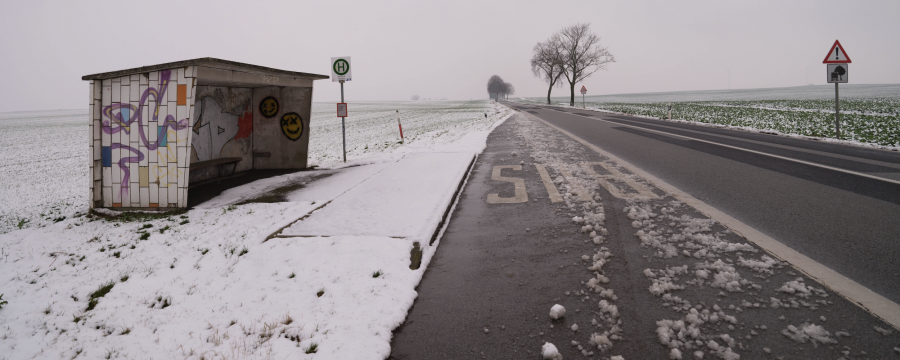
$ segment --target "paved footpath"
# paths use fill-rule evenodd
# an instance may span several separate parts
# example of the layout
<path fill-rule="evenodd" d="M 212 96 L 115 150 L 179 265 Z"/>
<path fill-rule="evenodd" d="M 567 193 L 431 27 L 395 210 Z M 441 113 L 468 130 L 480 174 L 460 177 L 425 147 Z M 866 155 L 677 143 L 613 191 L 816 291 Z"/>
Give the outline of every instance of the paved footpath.
<path fill-rule="evenodd" d="M 394 331 L 391 359 L 540 359 L 541 345 L 553 343 L 565 359 L 588 358 L 605 360 L 617 355 L 627 359 L 900 359 L 900 335 L 895 329 L 737 235 L 606 158 L 521 111 L 490 134 L 485 152 L 478 158 L 435 254 L 417 290 L 419 295 L 404 324 Z M 564 305 L 566 314 L 556 321 L 548 315 L 553 304 Z"/>

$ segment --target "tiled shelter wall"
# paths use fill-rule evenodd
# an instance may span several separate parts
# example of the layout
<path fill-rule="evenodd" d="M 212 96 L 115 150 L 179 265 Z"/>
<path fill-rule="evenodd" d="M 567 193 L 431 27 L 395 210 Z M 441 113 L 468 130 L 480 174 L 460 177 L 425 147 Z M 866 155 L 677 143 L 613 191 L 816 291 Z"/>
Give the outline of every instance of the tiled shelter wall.
<path fill-rule="evenodd" d="M 194 109 L 196 65 L 181 68 L 169 69 L 109 79 L 90 81 L 90 167 L 91 207 L 151 208 L 158 207 L 186 207 L 191 145 L 191 123 Z"/>

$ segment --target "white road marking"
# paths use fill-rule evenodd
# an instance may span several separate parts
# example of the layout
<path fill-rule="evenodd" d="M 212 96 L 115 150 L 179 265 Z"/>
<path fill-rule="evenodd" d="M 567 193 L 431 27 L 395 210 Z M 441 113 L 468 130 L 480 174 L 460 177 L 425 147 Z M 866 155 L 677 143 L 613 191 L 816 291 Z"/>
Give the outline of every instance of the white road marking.
<path fill-rule="evenodd" d="M 488 194 L 487 199 L 487 203 L 492 204 L 499 204 L 522 203 L 528 201 L 528 197 L 526 192 L 524 179 L 511 177 L 505 177 L 501 175 L 502 169 L 511 169 L 517 171 L 522 171 L 522 165 L 501 165 L 493 167 L 491 180 L 500 181 L 513 183 L 515 187 L 515 196 L 507 198 L 500 197 L 497 193 Z"/>
<path fill-rule="evenodd" d="M 774 143 L 714 133 L 705 132 L 691 129 L 674 127 L 662 124 L 654 124 L 651 125 L 671 129 L 717 137 L 767 146 L 780 148 L 793 151 L 802 152 L 828 157 L 875 165 L 885 167 L 900 169 L 900 164 L 840 154 L 831 153 L 823 151 L 809 149 Z M 635 123 L 639 123 L 639 121 L 626 119 L 617 119 L 621 121 L 627 121 Z"/>
<path fill-rule="evenodd" d="M 621 199 L 629 199 L 637 197 L 641 197 L 651 199 L 657 199 L 661 198 L 650 189 L 644 185 L 635 181 L 632 177 L 623 174 L 610 164 L 605 162 L 590 162 L 581 164 L 587 174 L 592 177 L 598 180 L 601 185 L 614 196 Z M 638 193 L 624 193 L 619 188 L 612 184 L 609 180 L 613 180 L 625 182 L 629 186 Z M 607 170 L 612 175 L 601 175 L 596 172 L 592 166 L 600 166 Z"/>
<path fill-rule="evenodd" d="M 568 136 L 576 141 L 618 164 L 630 172 L 641 177 L 678 200 L 696 209 L 712 219 L 729 228 L 739 235 L 759 246 L 772 255 L 791 264 L 795 268 L 821 283 L 840 295 L 900 330 L 900 305 L 878 294 L 871 290 L 751 227 L 633 165 L 574 135 L 540 118 L 533 116 L 548 126 Z"/>
<path fill-rule="evenodd" d="M 552 203 L 562 202 L 563 200 L 561 195 L 552 180 L 543 164 L 534 164 L 549 195 L 549 197 Z"/>
<path fill-rule="evenodd" d="M 682 138 L 706 143 L 729 148 L 771 157 L 812 166 L 863 177 L 895 184 L 900 185 L 900 180 L 890 179 L 859 172 L 807 161 L 768 153 L 720 143 L 702 139 L 650 129 L 642 127 L 619 123 L 599 118 L 594 118 L 572 113 L 566 113 L 568 114 L 587 118 L 595 120 L 632 128 L 644 131 L 657 133 L 668 136 Z"/>

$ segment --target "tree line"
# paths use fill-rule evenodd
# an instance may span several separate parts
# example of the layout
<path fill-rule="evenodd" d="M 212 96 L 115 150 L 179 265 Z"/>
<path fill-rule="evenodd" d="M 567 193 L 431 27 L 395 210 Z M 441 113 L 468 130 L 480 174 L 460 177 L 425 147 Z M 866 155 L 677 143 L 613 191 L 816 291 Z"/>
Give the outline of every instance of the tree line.
<path fill-rule="evenodd" d="M 512 84 L 505 82 L 499 75 L 494 75 L 489 78 L 487 85 L 487 89 L 491 99 L 499 99 L 503 98 L 508 99 L 508 95 L 512 95 L 515 93 L 515 89 Z"/>
<path fill-rule="evenodd" d="M 554 86 L 561 87 L 563 83 L 560 78 L 565 78 L 570 88 L 570 106 L 574 106 L 575 100 L 575 85 L 589 77 L 597 71 L 606 68 L 609 63 L 615 62 L 615 58 L 606 47 L 600 45 L 601 38 L 590 31 L 590 23 L 576 24 L 562 29 L 543 42 L 539 42 L 534 46 L 531 67 L 534 75 L 549 83 L 546 103 L 550 104 L 551 91 Z"/>

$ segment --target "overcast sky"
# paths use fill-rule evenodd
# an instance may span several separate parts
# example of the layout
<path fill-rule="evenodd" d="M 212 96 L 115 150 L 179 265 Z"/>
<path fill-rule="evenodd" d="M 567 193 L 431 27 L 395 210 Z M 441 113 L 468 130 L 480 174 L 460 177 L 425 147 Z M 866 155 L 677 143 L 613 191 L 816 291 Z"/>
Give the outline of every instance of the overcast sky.
<path fill-rule="evenodd" d="M 566 25 L 587 21 L 618 60 L 584 82 L 589 95 L 666 91 L 799 86 L 808 83 L 825 84 L 825 66 L 821 63 L 835 39 L 839 39 L 853 61 L 849 82 L 859 84 L 900 83 L 900 20 L 900 1 L 522 1 L 353 1 L 349 0 L 272 2 L 256 1 L 57 1 L 4 1 L 0 8 L 0 73 L 6 84 L 0 88 L 0 112 L 30 110 L 86 108 L 88 88 L 83 75 L 201 57 L 213 57 L 288 70 L 330 75 L 329 62 L 331 56 L 352 56 L 353 80 L 345 88 L 348 102 L 368 100 L 408 100 L 411 95 L 458 100 L 486 98 L 486 81 L 495 73 L 514 85 L 518 96 L 546 96 L 547 86 L 531 73 L 529 63 L 532 47 Z M 338 84 L 322 79 L 315 84 L 314 101 L 336 101 L 340 97 Z M 569 94 L 565 88 L 553 90 L 555 96 Z"/>

